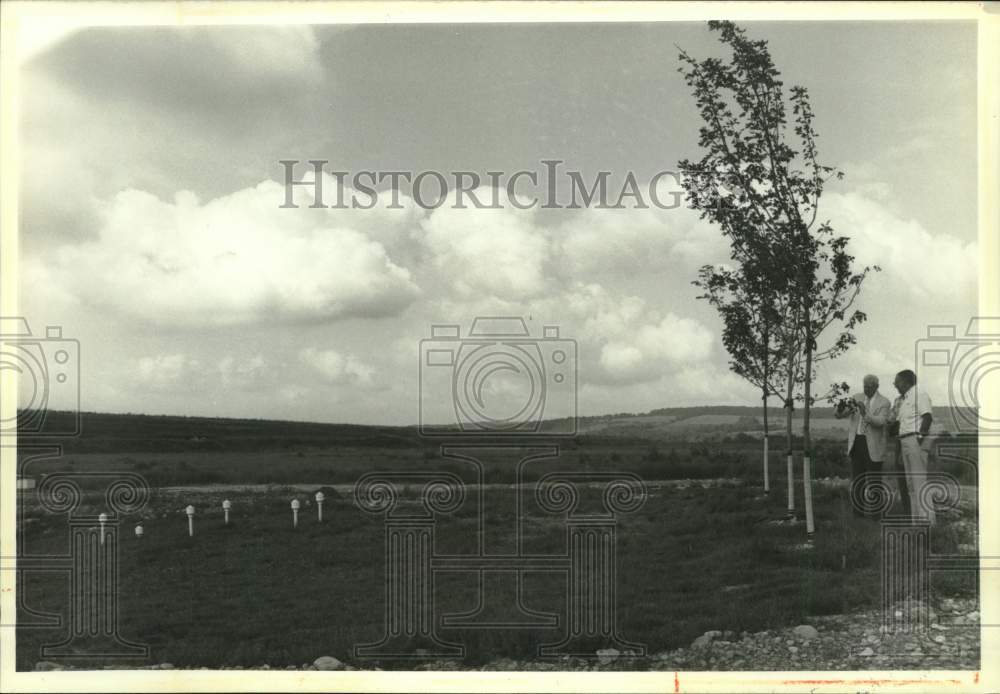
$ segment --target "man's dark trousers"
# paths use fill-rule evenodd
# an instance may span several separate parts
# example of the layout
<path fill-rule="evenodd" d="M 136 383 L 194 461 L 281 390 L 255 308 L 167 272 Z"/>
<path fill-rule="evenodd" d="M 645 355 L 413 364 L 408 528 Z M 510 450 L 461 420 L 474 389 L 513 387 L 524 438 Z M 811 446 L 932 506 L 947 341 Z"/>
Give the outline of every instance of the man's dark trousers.
<path fill-rule="evenodd" d="M 881 464 L 871 460 L 865 435 L 856 435 L 850 454 L 851 459 L 852 485 L 859 476 L 868 473 L 875 473 L 880 471 Z M 863 507 L 858 503 L 868 498 L 868 490 L 869 482 L 865 482 L 862 487 L 858 489 L 859 495 L 856 499 L 852 499 L 852 507 L 854 515 L 858 517 L 864 517 Z"/>

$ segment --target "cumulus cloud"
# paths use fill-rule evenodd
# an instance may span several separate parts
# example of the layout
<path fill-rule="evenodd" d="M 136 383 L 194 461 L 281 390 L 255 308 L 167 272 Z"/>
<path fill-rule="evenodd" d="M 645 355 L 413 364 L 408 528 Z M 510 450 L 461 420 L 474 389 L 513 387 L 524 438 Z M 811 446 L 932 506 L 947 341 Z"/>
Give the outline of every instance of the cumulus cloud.
<path fill-rule="evenodd" d="M 480 297 L 484 295 L 510 300 L 520 300 L 543 295 L 550 287 L 549 259 L 551 250 L 547 233 L 535 224 L 533 211 L 505 207 L 501 209 L 455 209 L 447 203 L 432 212 L 422 225 L 426 244 L 432 255 L 434 266 L 447 286 L 461 297 Z M 490 199 L 491 193 L 478 192 L 482 199 Z"/>
<path fill-rule="evenodd" d="M 682 371 L 709 358 L 714 340 L 712 333 L 697 321 L 669 313 L 658 322 L 637 326 L 632 334 L 613 339 L 607 342 L 601 350 L 600 363 L 609 376 L 618 381 L 650 380 L 651 375 L 677 370 Z"/>
<path fill-rule="evenodd" d="M 852 348 L 844 358 L 830 364 L 829 369 L 834 375 L 833 382 L 845 381 L 852 384 L 852 388 L 860 390 L 862 385 L 861 381 L 864 375 L 871 374 L 878 377 L 883 391 L 892 387 L 892 379 L 897 372 L 905 368 L 912 368 L 908 362 L 912 362 L 912 355 L 908 354 L 891 356 L 881 349 L 860 346 Z"/>
<path fill-rule="evenodd" d="M 540 313 L 558 318 L 565 326 L 565 336 L 579 340 L 581 354 L 580 377 L 583 382 L 628 384 L 657 381 L 663 377 L 710 360 L 713 356 L 714 335 L 700 321 L 671 312 L 664 312 L 650 305 L 645 299 L 597 284 L 577 282 L 537 307 Z"/>
<path fill-rule="evenodd" d="M 89 27 L 74 33 L 28 62 L 20 73 L 23 171 L 21 178 L 22 223 L 27 246 L 96 234 L 95 202 L 131 187 L 166 197 L 186 188 L 214 197 L 259 180 L 277 155 L 263 153 L 290 149 L 287 122 L 311 122 L 325 74 L 318 37 L 311 26 L 257 27 Z"/>
<path fill-rule="evenodd" d="M 897 216 L 875 201 L 854 193 L 843 194 L 829 193 L 824 196 L 823 216 L 831 218 L 836 232 L 851 237 L 849 251 L 856 256 L 858 265 L 879 265 L 883 270 L 882 277 L 873 278 L 882 286 L 883 295 L 907 302 L 929 302 L 936 305 L 959 305 L 964 307 L 974 305 L 978 289 L 979 250 L 976 242 L 964 242 L 946 231 L 930 232 L 915 220 Z"/>
<path fill-rule="evenodd" d="M 500 300 L 517 301 L 536 297 L 553 290 L 555 284 L 571 285 L 587 277 L 615 277 L 668 270 L 674 263 L 697 264 L 721 261 L 728 257 L 728 248 L 720 234 L 674 198 L 676 185 L 663 178 L 658 185 L 658 199 L 662 205 L 678 205 L 666 210 L 657 207 L 610 209 L 594 206 L 564 212 L 557 223 L 540 221 L 537 206 L 524 210 L 508 204 L 501 210 L 478 210 L 466 201 L 467 209 L 455 209 L 456 191 L 423 222 L 427 243 L 440 268 L 451 278 L 451 285 L 463 296 L 486 294 Z M 478 200 L 506 200 L 506 193 L 480 187 L 471 194 Z M 527 198 L 517 198 L 522 205 L 531 201 Z"/>
<path fill-rule="evenodd" d="M 47 274 L 66 285 L 81 299 L 157 325 L 180 327 L 204 327 L 277 321 L 332 320 L 354 316 L 374 317 L 398 314 L 419 292 L 408 271 L 390 260 L 383 246 L 355 229 L 332 226 L 336 220 L 299 214 L 276 207 L 282 193 L 277 183 L 268 182 L 201 204 L 193 194 L 182 192 L 170 203 L 142 191 L 126 190 L 115 196 L 103 209 L 103 224 L 97 240 L 62 246 L 50 261 L 57 267 Z"/>
<path fill-rule="evenodd" d="M 199 384 L 198 372 L 200 365 L 198 361 L 183 353 L 173 353 L 142 357 L 137 360 L 137 377 L 144 386 L 156 389 L 170 389 L 178 387 L 189 388 L 193 385 L 192 379 L 197 378 Z"/>
<path fill-rule="evenodd" d="M 675 263 L 700 265 L 728 258 L 727 246 L 718 232 L 699 219 L 696 213 L 682 207 L 675 209 L 584 209 L 560 227 L 557 239 L 563 271 L 573 277 L 642 272 L 662 270 Z"/>
<path fill-rule="evenodd" d="M 315 183 L 315 167 L 307 162 L 298 162 L 289 169 L 282 168 L 281 188 L 271 181 L 261 184 L 268 195 L 274 195 L 271 205 L 281 205 L 285 215 L 296 215 L 317 225 L 333 225 L 361 229 L 371 239 L 383 245 L 393 260 L 400 264 L 414 264 L 424 261 L 426 254 L 420 223 L 428 213 L 403 191 L 380 190 L 372 202 L 371 196 L 340 182 L 328 172 L 329 163 L 323 164 L 319 187 Z M 284 184 L 286 174 L 290 175 L 291 183 Z"/>
<path fill-rule="evenodd" d="M 189 352 L 173 352 L 142 356 L 135 360 L 133 373 L 124 374 L 129 381 L 133 378 L 144 388 L 150 388 L 160 391 L 199 391 L 216 393 L 231 388 L 245 391 L 272 387 L 275 379 L 269 378 L 268 361 L 263 355 L 241 356 L 226 354 L 215 360 L 207 360 L 205 355 Z"/>
<path fill-rule="evenodd" d="M 627 333 L 641 320 L 647 309 L 645 301 L 637 296 L 617 296 L 598 283 L 578 283 L 566 292 L 564 299 L 569 313 L 579 319 L 581 333 L 591 339 L 606 338 Z"/>
<path fill-rule="evenodd" d="M 217 369 L 221 377 L 222 383 L 227 386 L 232 385 L 239 387 L 245 387 L 259 382 L 266 373 L 267 361 L 264 356 L 259 354 L 246 358 L 238 358 L 229 354 L 221 358 L 217 365 Z"/>
<path fill-rule="evenodd" d="M 374 368 L 360 361 L 352 355 L 345 355 L 333 350 L 321 350 L 311 347 L 300 350 L 299 357 L 302 362 L 310 367 L 324 379 L 327 383 L 341 385 L 347 384 L 363 386 L 371 386 Z"/>
<path fill-rule="evenodd" d="M 113 309 L 120 315 L 164 326 L 198 329 L 214 326 L 262 326 L 279 321 L 293 331 L 295 323 L 411 314 L 407 320 L 468 322 L 476 315 L 534 315 L 533 335 L 545 324 L 558 323 L 579 346 L 579 382 L 592 407 L 638 411 L 670 402 L 756 402 L 754 390 L 729 372 L 714 320 L 703 322 L 668 282 L 687 284 L 697 265 L 725 258 L 725 240 L 682 210 L 580 210 L 556 224 L 545 224 L 532 210 L 422 209 L 404 194 L 396 210 L 384 190 L 372 210 L 313 209 L 312 186 L 296 186 L 292 197 L 300 209 L 279 209 L 286 193 L 281 183 L 269 181 L 205 202 L 183 191 L 170 202 L 131 188 L 99 203 L 99 231 L 94 239 L 64 243 L 48 255 L 29 256 L 23 267 L 28 279 L 50 284 L 47 296 L 75 297 L 80 304 Z M 862 344 L 837 363 L 823 366 L 816 388 L 872 370 L 889 379 L 911 349 L 890 339 L 899 311 L 884 316 L 886 306 L 960 306 L 976 293 L 976 247 L 945 234 L 934 234 L 859 193 L 827 195 L 825 211 L 839 232 L 848 234 L 859 264 L 879 264 L 885 269 L 866 286 L 861 307 L 877 317 L 859 333 Z M 231 391 L 276 393 L 297 411 L 307 412 L 333 384 L 338 398 L 377 387 L 376 374 L 384 372 L 406 380 L 400 371 L 412 367 L 412 341 L 369 364 L 344 349 L 304 349 L 291 356 L 296 366 L 277 379 L 267 365 L 290 360 L 272 352 L 255 356 L 191 357 L 169 353 L 140 361 L 136 383 L 150 391 L 182 393 L 193 383 Z M 335 182 L 327 175 L 323 184 L 329 199 Z M 873 336 L 882 349 L 868 347 Z M 214 365 L 207 377 L 202 363 Z"/>

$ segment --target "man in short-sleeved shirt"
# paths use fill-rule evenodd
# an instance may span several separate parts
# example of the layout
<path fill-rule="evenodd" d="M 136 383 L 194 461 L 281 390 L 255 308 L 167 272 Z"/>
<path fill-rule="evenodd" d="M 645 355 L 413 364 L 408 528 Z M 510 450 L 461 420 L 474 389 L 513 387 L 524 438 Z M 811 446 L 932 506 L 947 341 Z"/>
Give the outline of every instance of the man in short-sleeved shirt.
<path fill-rule="evenodd" d="M 921 445 L 929 433 L 932 420 L 932 404 L 928 395 L 917 388 L 917 378 L 913 371 L 905 370 L 898 373 L 893 383 L 900 394 L 893 406 L 890 417 L 899 423 L 898 438 L 912 512 L 919 518 L 925 519 L 933 525 L 935 516 L 931 500 L 923 498 L 923 489 L 926 484 L 927 464 L 927 454 Z"/>
<path fill-rule="evenodd" d="M 932 404 L 929 396 L 914 384 L 900 396 L 897 411 L 897 417 L 900 424 L 899 434 L 901 438 L 909 435 L 926 436 L 928 431 L 922 431 L 921 426 L 924 415 L 932 415 Z"/>

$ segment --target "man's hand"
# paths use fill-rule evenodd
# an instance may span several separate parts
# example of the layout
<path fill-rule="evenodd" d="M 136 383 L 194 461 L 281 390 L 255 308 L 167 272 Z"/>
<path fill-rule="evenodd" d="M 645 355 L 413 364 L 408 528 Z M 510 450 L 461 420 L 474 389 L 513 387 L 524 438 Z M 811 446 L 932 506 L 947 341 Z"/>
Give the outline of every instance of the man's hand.
<path fill-rule="evenodd" d="M 866 414 L 866 405 L 862 402 L 858 402 L 857 404 L 857 408 L 861 416 L 864 417 Z"/>

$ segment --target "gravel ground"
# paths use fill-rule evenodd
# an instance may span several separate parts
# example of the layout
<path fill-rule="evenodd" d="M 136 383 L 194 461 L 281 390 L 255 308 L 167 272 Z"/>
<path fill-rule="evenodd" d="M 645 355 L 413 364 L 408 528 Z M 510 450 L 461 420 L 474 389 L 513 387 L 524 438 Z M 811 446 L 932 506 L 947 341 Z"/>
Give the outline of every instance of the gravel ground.
<path fill-rule="evenodd" d="M 502 658 L 475 669 L 489 671 L 553 671 L 566 670 L 659 671 L 875 670 L 980 670 L 979 615 L 976 599 L 944 599 L 935 608 L 912 602 L 896 606 L 895 615 L 922 613 L 930 627 L 907 633 L 883 634 L 880 612 L 818 617 L 796 627 L 738 634 L 728 631 L 709 631 L 688 647 L 641 657 L 615 651 L 603 651 L 592 658 L 563 657 L 557 660 L 520 661 Z M 317 664 L 221 668 L 225 670 L 260 670 L 377 669 L 366 663 L 349 664 L 328 656 L 317 659 Z M 457 660 L 436 660 L 413 664 L 415 670 L 471 670 Z M 68 669 L 57 664 L 42 661 L 36 665 L 36 670 Z M 163 663 L 138 669 L 174 669 L 173 664 Z M 115 665 L 104 669 L 119 669 Z"/>
<path fill-rule="evenodd" d="M 883 634 L 881 612 L 868 612 L 849 615 L 818 617 L 799 627 L 738 634 L 722 631 L 707 632 L 690 647 L 639 658 L 607 653 L 601 659 L 566 658 L 553 662 L 525 662 L 501 659 L 479 669 L 488 670 L 665 670 L 671 671 L 780 670 L 976 670 L 980 668 L 979 639 L 979 617 L 976 600 L 945 600 L 935 609 L 916 604 L 896 606 L 898 611 L 923 609 L 931 627 L 908 634 Z M 457 662 L 440 661 L 423 665 L 417 669 L 462 669 Z"/>

